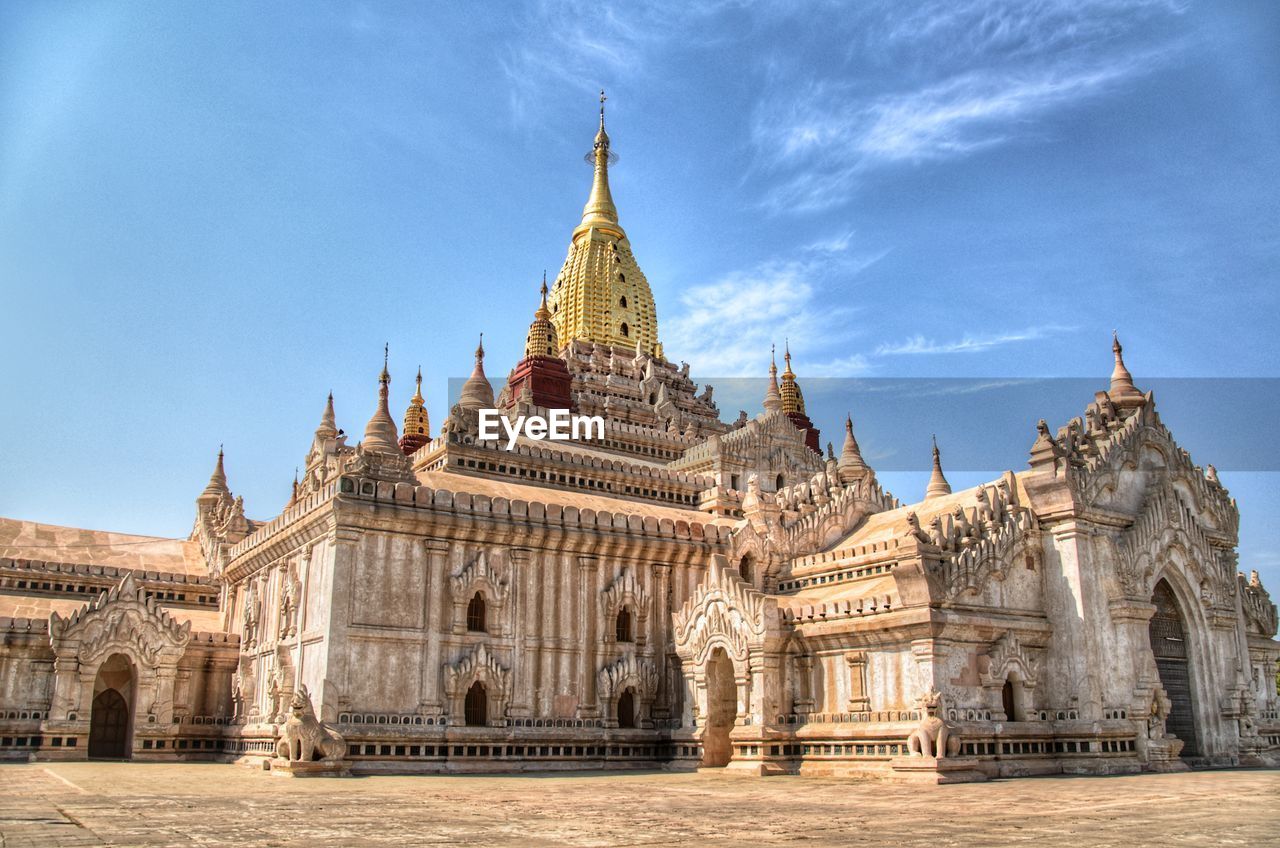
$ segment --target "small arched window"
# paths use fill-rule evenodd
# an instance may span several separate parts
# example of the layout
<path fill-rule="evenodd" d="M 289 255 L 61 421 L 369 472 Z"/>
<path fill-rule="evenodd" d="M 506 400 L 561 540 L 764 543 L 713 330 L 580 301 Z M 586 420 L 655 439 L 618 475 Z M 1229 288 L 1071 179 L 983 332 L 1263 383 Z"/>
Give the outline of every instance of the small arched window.
<path fill-rule="evenodd" d="M 632 642 L 632 617 L 628 608 L 624 607 L 618 613 L 615 626 L 616 641 L 621 642 Z"/>
<path fill-rule="evenodd" d="M 425 434 L 425 430 L 422 426 L 418 427 L 418 433 L 420 434 Z"/>
<path fill-rule="evenodd" d="M 626 322 L 622 323 L 620 328 L 621 334 L 625 337 L 629 337 L 629 328 Z"/>
<path fill-rule="evenodd" d="M 633 688 L 628 688 L 618 697 L 617 710 L 617 720 L 619 728 L 634 728 L 636 724 L 634 693 Z"/>
<path fill-rule="evenodd" d="M 464 715 L 466 726 L 486 726 L 488 721 L 487 693 L 484 684 L 476 680 L 469 689 L 465 698 Z"/>
<path fill-rule="evenodd" d="M 751 554 L 745 554 L 741 560 L 738 567 L 742 579 L 748 582 L 752 582 L 753 568 L 753 564 Z"/>
<path fill-rule="evenodd" d="M 475 632 L 486 632 L 486 605 L 482 594 L 478 591 L 468 604 L 467 613 L 467 630 Z"/>
<path fill-rule="evenodd" d="M 785 487 L 785 479 L 783 474 L 778 474 L 776 478 L 775 485 L 775 490 L 780 491 Z"/>
<path fill-rule="evenodd" d="M 619 302 L 620 307 L 625 308 L 627 307 L 627 299 L 625 295 L 622 295 Z"/>

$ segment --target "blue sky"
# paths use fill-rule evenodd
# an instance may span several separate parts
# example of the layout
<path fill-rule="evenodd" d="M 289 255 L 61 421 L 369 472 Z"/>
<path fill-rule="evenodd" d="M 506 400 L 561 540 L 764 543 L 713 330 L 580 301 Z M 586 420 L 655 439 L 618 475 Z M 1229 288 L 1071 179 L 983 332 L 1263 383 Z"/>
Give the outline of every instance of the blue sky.
<path fill-rule="evenodd" d="M 413 370 L 422 363 L 433 424 L 445 416 L 447 379 L 467 374 L 477 333 L 485 331 L 491 376 L 501 377 L 519 354 L 543 269 L 558 270 L 587 192 L 597 89 L 608 88 L 615 200 L 654 291 L 665 349 L 707 379 L 763 374 L 770 342 L 789 337 L 801 377 L 1092 377 L 1103 387 L 1110 368 L 1109 331 L 1119 328 L 1135 377 L 1279 377 L 1274 339 L 1280 242 L 1280 9 L 1272 3 L 1055 0 L 954 3 L 367 4 L 7 3 L 0 5 L 0 281 L 5 301 L 0 515 L 163 535 L 184 535 L 219 442 L 226 444 L 231 482 L 255 518 L 276 513 L 331 388 L 342 427 L 359 433 L 373 408 L 383 342 L 390 341 L 396 407 L 408 400 Z M 1240 468 L 1223 474 L 1243 509 L 1242 562 L 1280 585 L 1277 475 Z M 1217 410 L 1184 405 L 1164 418 L 1175 431 L 1201 433 Z M 1047 413 L 995 400 L 990 415 L 1032 420 Z M 885 480 L 910 498 L 923 483 L 904 471 Z M 1258 436 L 1259 468 L 1274 467 L 1275 441 Z M 830 434 L 838 430 L 838 397 L 816 422 Z M 1196 436 L 1195 459 L 1214 462 L 1212 438 Z M 929 430 L 962 433 L 941 407 Z M 978 468 L 953 475 L 959 485 L 985 477 Z M 1078 413 L 1088 394 L 1058 404 Z"/>

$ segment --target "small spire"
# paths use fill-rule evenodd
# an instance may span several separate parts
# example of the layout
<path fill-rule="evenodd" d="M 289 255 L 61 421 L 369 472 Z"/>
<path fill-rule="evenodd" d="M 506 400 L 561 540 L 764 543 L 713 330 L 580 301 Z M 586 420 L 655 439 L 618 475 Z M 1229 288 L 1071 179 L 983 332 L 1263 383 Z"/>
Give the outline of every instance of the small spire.
<path fill-rule="evenodd" d="M 463 408 L 474 409 L 493 408 L 495 404 L 492 387 L 485 374 L 483 366 L 484 355 L 483 342 L 483 333 L 481 333 L 479 344 L 475 352 L 475 364 L 471 375 L 464 384 L 460 396 L 459 403 Z"/>
<path fill-rule="evenodd" d="M 782 402 L 778 386 L 776 360 L 776 346 L 771 344 L 771 359 L 769 385 L 768 385 L 763 405 L 765 411 L 769 412 L 781 410 L 782 406 Z"/>
<path fill-rule="evenodd" d="M 295 466 L 295 473 L 292 484 L 291 495 L 287 504 L 286 505 L 286 509 L 296 504 L 299 498 L 299 486 L 298 473 L 299 469 Z"/>
<path fill-rule="evenodd" d="M 840 457 L 837 466 L 842 483 L 851 483 L 868 474 L 870 470 L 860 452 L 860 448 L 853 431 L 851 415 L 847 415 L 845 425 L 845 436 Z"/>
<path fill-rule="evenodd" d="M 607 99 L 606 94 L 604 89 L 601 89 L 599 96 L 600 106 L 600 130 L 604 132 L 605 126 L 605 103 Z"/>
<path fill-rule="evenodd" d="M 1145 402 L 1143 394 L 1135 387 L 1132 376 L 1125 365 L 1122 354 L 1123 348 L 1118 338 L 1118 334 L 1113 329 L 1113 345 L 1114 365 L 1108 393 L 1113 403 L 1120 409 L 1131 409 L 1142 406 Z"/>
<path fill-rule="evenodd" d="M 422 369 L 419 365 L 415 381 L 415 391 L 405 412 L 403 422 L 403 435 L 399 442 L 401 450 L 407 455 L 411 455 L 419 448 L 430 441 L 429 424 L 429 416 L 425 404 L 425 399 L 422 393 Z"/>
<path fill-rule="evenodd" d="M 208 483 L 201 496 L 202 498 L 207 496 L 217 498 L 229 492 L 224 466 L 224 455 L 223 446 L 220 444 L 214 469 Z"/>
<path fill-rule="evenodd" d="M 322 414 L 322 419 L 315 432 L 316 437 L 320 439 L 327 439 L 336 437 L 338 432 L 336 425 L 336 419 L 334 409 L 334 400 L 332 391 L 329 391 L 324 412 Z"/>
<path fill-rule="evenodd" d="M 784 352 L 785 368 L 781 377 L 780 394 L 782 411 L 789 414 L 796 413 L 805 415 L 805 406 L 802 392 L 792 368 L 789 339 L 784 342 Z"/>
<path fill-rule="evenodd" d="M 384 366 L 379 376 L 379 399 L 375 412 L 367 424 L 362 444 L 365 450 L 386 453 L 400 453 L 397 428 L 390 414 L 388 405 L 390 377 L 388 369 L 389 345 L 384 347 Z"/>
<path fill-rule="evenodd" d="M 940 461 L 940 452 L 937 445 L 936 436 L 934 434 L 932 451 L 933 465 L 931 477 L 925 493 L 926 500 L 951 494 L 952 490 L 943 473 Z"/>

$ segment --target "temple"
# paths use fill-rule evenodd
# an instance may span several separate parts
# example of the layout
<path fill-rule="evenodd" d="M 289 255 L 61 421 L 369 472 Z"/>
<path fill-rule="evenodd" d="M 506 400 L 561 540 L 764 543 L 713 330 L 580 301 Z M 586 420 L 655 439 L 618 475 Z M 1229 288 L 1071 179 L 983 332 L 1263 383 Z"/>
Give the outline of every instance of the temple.
<path fill-rule="evenodd" d="M 1257 576 L 1237 573 L 1238 508 L 1211 466 L 1196 465 L 1162 421 L 1153 395 L 1138 388 L 1115 338 L 1111 378 L 1071 421 L 1027 433 L 1028 466 L 954 492 L 935 440 L 927 489 L 898 497 L 882 488 L 846 417 L 838 453 L 810 418 L 789 345 L 770 364 L 759 409 L 726 424 L 712 394 L 664 354 L 653 295 L 621 223 L 608 180 L 613 157 L 602 97 L 589 196 L 559 273 L 523 294 L 533 309 L 521 356 L 495 395 L 480 339 L 471 376 L 434 434 L 426 409 L 421 368 L 399 428 L 385 350 L 376 408 L 355 445 L 339 427 L 334 397 L 317 390 L 318 420 L 281 513 L 251 519 L 231 486 L 236 462 L 219 451 L 185 539 L 150 538 L 0 519 L 0 759 L 235 760 L 289 774 L 628 768 L 706 768 L 947 782 L 1042 774 L 1095 774 L 1280 763 L 1277 610 Z M 604 419 L 604 434 L 572 442 L 480 438 L 479 415 L 493 408 L 512 418 L 563 409 Z"/>

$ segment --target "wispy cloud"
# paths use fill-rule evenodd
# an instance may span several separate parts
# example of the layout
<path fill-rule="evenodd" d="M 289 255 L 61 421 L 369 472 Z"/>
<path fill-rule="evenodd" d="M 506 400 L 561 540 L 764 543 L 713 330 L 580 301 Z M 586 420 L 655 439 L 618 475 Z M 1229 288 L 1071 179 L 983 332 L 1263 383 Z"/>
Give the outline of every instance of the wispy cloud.
<path fill-rule="evenodd" d="M 863 63 L 877 59 L 902 73 L 876 74 L 874 68 L 835 66 L 823 76 L 776 71 L 754 115 L 751 136 L 761 173 L 770 186 L 764 205 L 776 211 L 821 209 L 847 200 L 866 172 L 896 163 L 930 161 L 959 157 L 1044 132 L 1040 120 L 1054 111 L 1100 96 L 1160 66 L 1175 48 L 1176 39 L 1147 35 L 1143 26 L 1178 14 L 1181 4 L 1151 0 L 1044 1 L 1027 3 L 929 3 L 905 13 L 899 4 L 873 8 L 858 17 L 868 48 L 857 53 Z"/>
<path fill-rule="evenodd" d="M 855 308 L 830 304 L 831 294 L 818 281 L 834 274 L 846 282 L 888 255 L 888 250 L 867 254 L 850 253 L 846 236 L 835 239 L 843 244 L 818 248 L 826 254 L 820 259 L 795 259 L 763 263 L 751 269 L 733 272 L 714 282 L 687 290 L 680 299 L 680 311 L 663 326 L 668 352 L 697 364 L 701 374 L 722 377 L 761 376 L 767 371 L 770 346 L 790 338 L 797 353 L 804 350 L 805 373 L 812 376 L 855 376 L 871 370 L 865 354 L 847 352 L 856 332 L 851 318 Z M 830 253 L 845 254 L 833 262 Z"/>
<path fill-rule="evenodd" d="M 957 340 L 939 342 L 918 334 L 902 342 L 880 344 L 875 351 L 875 356 L 971 353 L 983 352 L 998 346 L 1041 339 L 1053 334 L 1070 331 L 1074 328 L 1052 325 L 1029 327 L 1021 330 L 982 335 L 966 334 Z"/>

